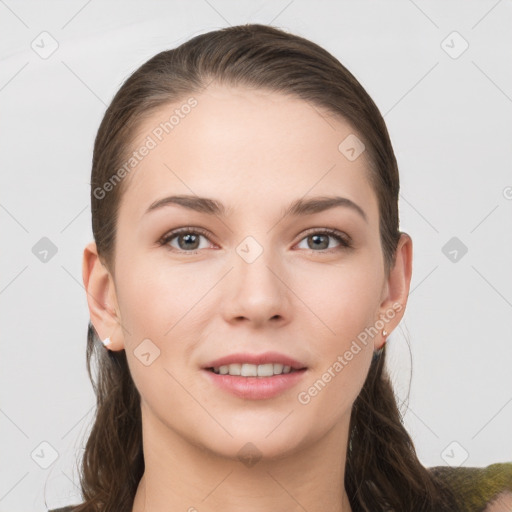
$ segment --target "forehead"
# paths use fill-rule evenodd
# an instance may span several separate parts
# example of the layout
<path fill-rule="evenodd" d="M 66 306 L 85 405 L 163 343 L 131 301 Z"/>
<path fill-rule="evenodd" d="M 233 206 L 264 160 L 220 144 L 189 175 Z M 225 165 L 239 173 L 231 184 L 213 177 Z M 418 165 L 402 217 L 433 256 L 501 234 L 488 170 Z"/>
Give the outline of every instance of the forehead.
<path fill-rule="evenodd" d="M 179 101 L 163 105 L 140 123 L 133 144 L 133 151 L 148 147 L 134 169 L 129 173 L 119 211 L 130 216 L 130 220 L 137 221 L 152 202 L 167 195 L 180 193 L 219 198 L 234 208 L 260 210 L 262 204 L 274 204 L 279 207 L 305 195 L 330 195 L 338 193 L 364 206 L 370 216 L 377 215 L 376 198 L 368 179 L 367 151 L 363 151 L 357 159 L 349 159 L 342 150 L 357 134 L 347 121 L 303 100 L 272 91 L 216 85 L 199 94 L 192 94 Z"/>

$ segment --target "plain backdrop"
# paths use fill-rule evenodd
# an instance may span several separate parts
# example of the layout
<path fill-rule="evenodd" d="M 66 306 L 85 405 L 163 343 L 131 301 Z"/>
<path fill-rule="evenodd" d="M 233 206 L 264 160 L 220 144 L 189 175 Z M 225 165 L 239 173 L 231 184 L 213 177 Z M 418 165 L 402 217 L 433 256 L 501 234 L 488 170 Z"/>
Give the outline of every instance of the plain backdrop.
<path fill-rule="evenodd" d="M 512 71 L 512 1 L 474 1 L 240 1 L 225 0 L 147 1 L 77 0 L 57 2 L 1 0 L 0 5 L 0 104 L 1 152 L 0 217 L 2 229 L 0 311 L 2 316 L 0 422 L 0 512 L 39 511 L 80 501 L 75 460 L 80 457 L 93 418 L 95 399 L 85 368 L 86 329 L 89 317 L 81 270 L 83 247 L 92 239 L 89 188 L 93 140 L 107 105 L 128 75 L 156 53 L 176 46 L 193 36 L 222 27 L 250 22 L 271 24 L 310 39 L 334 54 L 358 79 L 377 104 L 387 123 L 401 172 L 400 227 L 412 236 L 414 244 L 413 280 L 405 318 L 389 339 L 388 365 L 406 423 L 420 459 L 426 466 L 447 465 L 481 466 L 512 460 Z M 42 262 L 42 247 L 53 247 Z"/>

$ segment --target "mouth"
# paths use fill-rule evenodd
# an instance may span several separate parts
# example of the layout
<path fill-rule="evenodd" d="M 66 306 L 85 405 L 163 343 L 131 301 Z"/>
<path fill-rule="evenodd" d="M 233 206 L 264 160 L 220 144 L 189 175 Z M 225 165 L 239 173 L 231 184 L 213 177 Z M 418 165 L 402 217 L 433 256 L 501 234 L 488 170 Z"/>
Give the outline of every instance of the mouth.
<path fill-rule="evenodd" d="M 229 393 L 245 400 L 261 400 L 276 397 L 296 386 L 304 377 L 308 370 L 305 364 L 288 355 L 273 351 L 257 354 L 248 352 L 242 353 L 230 354 L 208 362 L 202 367 L 202 373 L 207 379 L 209 384 L 225 393 Z"/>

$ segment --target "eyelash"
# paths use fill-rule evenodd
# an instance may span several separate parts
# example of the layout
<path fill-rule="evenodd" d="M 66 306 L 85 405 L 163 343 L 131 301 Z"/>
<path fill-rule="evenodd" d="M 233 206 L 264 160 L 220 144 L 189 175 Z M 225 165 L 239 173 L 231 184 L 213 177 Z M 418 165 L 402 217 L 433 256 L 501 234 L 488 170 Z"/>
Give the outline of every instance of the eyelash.
<path fill-rule="evenodd" d="M 307 231 L 301 241 L 309 236 L 316 235 L 328 235 L 336 239 L 340 244 L 338 247 L 316 251 L 309 248 L 310 253 L 327 254 L 335 251 L 352 248 L 351 238 L 337 230 L 328 228 Z M 161 246 L 166 246 L 171 251 L 191 255 L 198 254 L 201 250 L 189 251 L 185 251 L 168 246 L 169 242 L 181 234 L 198 234 L 202 235 L 209 240 L 209 233 L 201 228 L 184 227 L 174 230 L 164 235 L 157 243 Z"/>

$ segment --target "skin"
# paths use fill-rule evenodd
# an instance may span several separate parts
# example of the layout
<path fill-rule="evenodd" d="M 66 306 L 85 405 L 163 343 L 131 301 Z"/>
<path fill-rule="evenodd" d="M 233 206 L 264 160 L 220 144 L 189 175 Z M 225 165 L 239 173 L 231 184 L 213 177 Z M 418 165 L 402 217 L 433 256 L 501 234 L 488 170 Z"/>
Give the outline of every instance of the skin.
<path fill-rule="evenodd" d="M 497 496 L 484 510 L 484 512 L 512 512 L 512 492 L 508 491 L 504 491 Z"/>
<path fill-rule="evenodd" d="M 341 141 L 355 130 L 344 120 L 329 115 L 301 100 L 266 91 L 213 85 L 196 97 L 198 104 L 142 161 L 129 177 L 118 218 L 114 276 L 99 260 L 94 242 L 84 249 L 83 274 L 91 320 L 101 339 L 111 336 L 110 350 L 125 350 L 133 378 L 141 397 L 145 473 L 138 488 L 132 512 L 180 510 L 197 511 L 351 511 L 343 484 L 351 408 L 364 383 L 373 353 L 385 340 L 379 331 L 308 404 L 300 404 L 296 395 L 311 386 L 351 345 L 358 334 L 384 316 L 396 302 L 403 307 L 384 327 L 389 334 L 399 324 L 405 309 L 412 271 L 412 241 L 406 233 L 401 236 L 393 269 L 386 276 L 379 232 L 378 200 L 368 180 L 365 153 L 351 162 L 337 149 Z M 260 353 L 273 350 L 296 358 L 309 368 L 298 385 L 269 400 L 249 400 L 236 397 L 210 384 L 201 367 L 209 361 L 234 352 Z M 339 207 L 300 218 L 282 218 L 281 211 L 296 198 L 334 194 L 350 198 L 366 212 L 367 222 L 351 208 Z M 143 215 L 153 201 L 173 194 L 191 194 L 221 200 L 231 211 L 226 218 L 190 211 L 174 205 Z M 162 247 L 156 242 L 170 230 L 191 226 L 206 229 L 212 236 L 200 238 L 199 246 L 177 237 Z M 139 130 L 136 147 L 182 103 L 166 106 L 146 119 Z M 347 249 L 327 234 L 317 249 L 306 229 L 334 228 L 352 237 L 353 248 Z M 250 264 L 235 251 L 246 236 L 252 236 L 264 251 Z M 160 350 L 160 356 L 146 367 L 133 352 L 146 337 Z M 239 461 L 237 452 L 250 441 L 262 457 L 252 467 Z M 187 254 L 193 244 L 198 254 Z"/>

